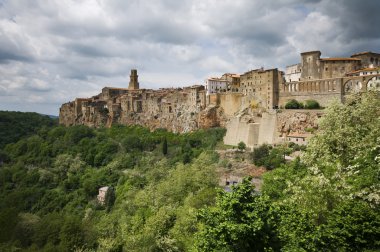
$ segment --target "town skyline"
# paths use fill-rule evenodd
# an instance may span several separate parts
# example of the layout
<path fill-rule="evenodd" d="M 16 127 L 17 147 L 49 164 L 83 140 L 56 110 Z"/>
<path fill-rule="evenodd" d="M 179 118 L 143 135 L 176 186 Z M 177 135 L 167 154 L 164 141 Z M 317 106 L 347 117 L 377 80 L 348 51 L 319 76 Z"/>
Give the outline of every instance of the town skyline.
<path fill-rule="evenodd" d="M 0 110 L 32 111 L 47 114 L 58 115 L 60 105 L 77 97 L 90 97 L 97 94 L 101 88 L 107 86 L 128 87 L 130 69 L 138 69 L 141 88 L 156 89 L 163 87 L 178 87 L 204 83 L 205 79 L 228 72 L 241 73 L 262 67 L 284 70 L 287 65 L 298 63 L 300 53 L 305 51 L 320 50 L 323 57 L 348 57 L 355 53 L 365 51 L 379 52 L 380 31 L 376 24 L 380 21 L 377 12 L 380 8 L 380 3 L 373 1 L 289 1 L 186 1 L 179 3 L 172 1 L 127 1 L 59 1 L 46 3 L 42 1 L 33 2 L 0 0 L 0 74 Z"/>

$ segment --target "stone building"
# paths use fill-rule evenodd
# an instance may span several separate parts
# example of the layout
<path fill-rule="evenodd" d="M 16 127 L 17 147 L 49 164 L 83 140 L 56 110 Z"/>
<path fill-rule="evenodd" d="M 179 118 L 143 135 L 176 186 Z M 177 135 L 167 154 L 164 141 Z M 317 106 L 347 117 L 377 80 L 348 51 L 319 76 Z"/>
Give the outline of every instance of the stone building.
<path fill-rule="evenodd" d="M 131 90 L 135 90 L 139 89 L 139 85 L 137 71 L 136 69 L 132 69 L 131 72 L 129 85 L 128 89 Z"/>
<path fill-rule="evenodd" d="M 375 68 L 380 66 L 380 54 L 367 51 L 368 52 L 362 52 L 354 54 L 350 57 L 355 58 L 362 60 L 361 61 L 361 68 Z"/>
<path fill-rule="evenodd" d="M 207 93 L 206 94 L 208 95 L 221 92 L 226 92 L 227 90 L 227 80 L 224 80 L 220 78 L 212 77 L 213 78 L 208 78 L 205 85 Z"/>
<path fill-rule="evenodd" d="M 302 68 L 300 62 L 299 64 L 295 64 L 288 66 L 286 66 L 285 75 L 285 80 L 286 82 L 299 81 L 301 80 L 301 72 Z"/>
<path fill-rule="evenodd" d="M 206 109 L 206 91 L 204 86 L 200 85 L 195 85 L 183 88 L 169 88 L 156 90 L 146 89 L 140 89 L 138 79 L 137 70 L 133 69 L 131 72 L 129 86 L 128 88 L 121 88 L 105 87 L 99 95 L 84 99 L 77 99 L 74 101 L 63 104 L 60 109 L 60 124 L 68 126 L 82 124 L 93 127 L 108 126 L 117 123 L 129 125 L 140 125 L 148 127 L 152 129 L 163 128 L 176 132 L 186 132 L 194 130 L 203 124 L 199 122 L 199 114 Z M 218 120 L 214 116 L 208 124 L 213 125 L 217 125 L 213 120 Z M 207 119 L 207 115 L 201 118 Z"/>
<path fill-rule="evenodd" d="M 299 81 L 304 81 L 324 79 L 333 78 L 344 77 L 346 73 L 355 70 L 360 69 L 361 65 L 361 60 L 358 58 L 321 58 L 321 52 L 319 51 L 301 52 L 301 76 Z M 296 79 L 292 81 L 297 81 Z"/>
<path fill-rule="evenodd" d="M 107 192 L 109 189 L 109 187 L 108 186 L 104 186 L 104 187 L 99 188 L 99 192 L 97 196 L 97 201 L 98 199 L 99 204 L 104 205 L 105 203 Z"/>
<path fill-rule="evenodd" d="M 372 76 L 372 78 L 368 81 L 367 85 L 367 89 L 370 90 L 380 91 L 380 67 L 375 67 L 371 68 L 366 68 L 347 73 L 347 76 Z"/>
<path fill-rule="evenodd" d="M 321 106 L 326 106 L 334 99 L 344 101 L 346 95 L 355 92 L 367 91 L 369 89 L 377 89 L 378 81 L 379 76 L 373 76 L 365 74 L 372 71 L 373 75 L 378 75 L 373 68 L 379 64 L 380 54 L 370 52 L 366 52 L 354 54 L 350 57 L 321 58 L 321 51 L 301 52 L 301 63 L 286 67 L 286 75 L 285 82 L 280 86 L 279 97 L 279 107 L 284 106 L 291 98 L 303 102 L 310 99 L 318 101 Z M 300 66 L 300 76 L 298 81 L 294 69 Z M 363 71 L 366 69 L 370 71 Z"/>
<path fill-rule="evenodd" d="M 157 90 L 145 89 L 140 88 L 136 68 L 131 70 L 128 88 L 104 87 L 99 95 L 88 98 L 78 98 L 61 106 L 59 120 L 61 124 L 69 126 L 82 124 L 94 127 L 109 126 L 113 124 L 136 125 L 141 125 L 152 129 L 165 128 L 170 131 L 177 132 L 187 132 L 201 128 L 223 126 L 227 128 L 225 143 L 233 145 L 243 140 L 250 148 L 265 143 L 274 143 L 293 133 L 298 136 L 305 134 L 305 128 L 314 127 L 314 123 L 304 123 L 317 121 L 317 114 L 312 118 L 308 119 L 310 112 L 300 117 L 295 111 L 287 111 L 291 114 L 284 119 L 285 112 L 280 113 L 275 109 L 283 107 L 289 100 L 294 99 L 301 102 L 312 99 L 318 101 L 321 106 L 326 106 L 334 99 L 344 102 L 346 95 L 356 92 L 365 92 L 369 90 L 380 90 L 380 54 L 371 52 L 365 52 L 354 54 L 350 57 L 321 58 L 321 51 L 301 52 L 300 63 L 286 67 L 285 73 L 276 69 L 256 69 L 240 74 L 227 73 L 217 78 L 208 78 L 205 86 L 197 85 L 181 88 L 165 88 Z M 290 125 L 285 122 L 290 121 L 298 122 Z M 301 138 L 293 137 L 297 143 Z M 298 121 L 298 117 L 307 119 Z M 300 128 L 296 125 L 305 125 Z"/>
<path fill-rule="evenodd" d="M 228 73 L 224 73 L 220 78 L 216 77 L 212 77 L 207 79 L 205 83 L 206 90 L 206 94 L 208 95 L 216 93 L 234 92 L 238 92 L 239 91 L 240 83 L 240 75 L 236 74 Z"/>
<path fill-rule="evenodd" d="M 246 96 L 250 97 L 249 101 L 250 105 L 263 108 L 270 109 L 276 108 L 278 104 L 279 90 L 279 86 L 282 81 L 282 76 L 281 72 L 276 69 L 269 69 L 265 70 L 262 68 L 260 69 L 252 70 L 240 75 L 240 86 L 239 91 Z"/>

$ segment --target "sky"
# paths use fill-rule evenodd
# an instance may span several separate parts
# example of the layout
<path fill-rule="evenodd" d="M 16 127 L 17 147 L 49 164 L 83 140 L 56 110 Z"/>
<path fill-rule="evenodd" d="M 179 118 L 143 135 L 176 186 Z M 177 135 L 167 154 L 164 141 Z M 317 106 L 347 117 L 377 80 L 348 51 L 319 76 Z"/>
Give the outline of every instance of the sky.
<path fill-rule="evenodd" d="M 19 111 L 29 111 L 58 116 L 60 105 L 79 97 L 90 97 L 99 93 L 104 86 L 128 88 L 130 69 L 138 69 L 140 88 L 178 87 L 204 83 L 206 78 L 227 73 L 241 73 L 262 67 L 284 70 L 285 66 L 300 62 L 300 53 L 305 51 L 320 50 L 323 57 L 349 56 L 356 52 L 369 51 L 380 52 L 380 1 L 374 0 L 178 0 L 0 0 L 0 110 Z"/>

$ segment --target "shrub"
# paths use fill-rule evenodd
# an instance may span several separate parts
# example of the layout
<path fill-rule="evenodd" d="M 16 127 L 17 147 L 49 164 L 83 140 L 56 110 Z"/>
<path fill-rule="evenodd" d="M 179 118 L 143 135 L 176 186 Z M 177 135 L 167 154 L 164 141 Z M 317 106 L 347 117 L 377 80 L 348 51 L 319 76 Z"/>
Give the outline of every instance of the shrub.
<path fill-rule="evenodd" d="M 305 103 L 305 109 L 319 109 L 320 107 L 319 103 L 317 101 L 313 100 L 306 100 Z"/>
<path fill-rule="evenodd" d="M 280 166 L 280 164 L 285 163 L 284 154 L 287 150 L 282 146 L 277 147 L 273 148 L 272 146 L 265 144 L 264 144 L 256 148 L 255 148 L 251 154 L 251 159 L 253 163 L 257 166 L 264 166 L 268 169 L 274 169 Z"/>
<path fill-rule="evenodd" d="M 303 108 L 303 104 L 294 99 L 292 99 L 288 101 L 285 106 L 285 109 L 299 109 Z"/>
<path fill-rule="evenodd" d="M 246 144 L 242 141 L 238 143 L 238 147 L 237 145 L 239 151 L 242 151 L 246 149 Z"/>

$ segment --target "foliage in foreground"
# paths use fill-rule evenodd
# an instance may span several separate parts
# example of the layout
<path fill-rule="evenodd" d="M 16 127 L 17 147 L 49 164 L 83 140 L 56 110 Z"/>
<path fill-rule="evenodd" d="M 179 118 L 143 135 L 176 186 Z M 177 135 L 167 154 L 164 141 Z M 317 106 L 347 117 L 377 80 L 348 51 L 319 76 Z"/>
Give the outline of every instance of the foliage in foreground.
<path fill-rule="evenodd" d="M 206 208 L 200 212 L 199 219 L 201 223 L 197 236 L 196 249 L 200 251 L 378 251 L 380 247 L 380 178 L 380 99 L 374 92 L 355 96 L 345 105 L 334 103 L 330 106 L 320 125 L 321 131 L 312 139 L 303 157 L 269 172 L 264 175 L 264 183 L 261 195 L 256 195 L 247 180 L 233 189 L 232 193 L 219 193 L 215 206 Z"/>
<path fill-rule="evenodd" d="M 202 209 L 198 215 L 198 219 L 202 224 L 200 230 L 197 235 L 196 244 L 197 250 L 202 251 L 266 251 L 271 249 L 275 250 L 279 248 L 278 238 L 274 232 L 276 230 L 274 221 L 272 221 L 272 210 L 267 198 L 256 194 L 251 183 L 251 178 L 247 176 L 239 186 L 233 187 L 232 192 L 227 193 L 220 191 L 217 197 L 215 206 Z"/>

